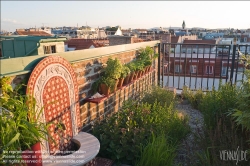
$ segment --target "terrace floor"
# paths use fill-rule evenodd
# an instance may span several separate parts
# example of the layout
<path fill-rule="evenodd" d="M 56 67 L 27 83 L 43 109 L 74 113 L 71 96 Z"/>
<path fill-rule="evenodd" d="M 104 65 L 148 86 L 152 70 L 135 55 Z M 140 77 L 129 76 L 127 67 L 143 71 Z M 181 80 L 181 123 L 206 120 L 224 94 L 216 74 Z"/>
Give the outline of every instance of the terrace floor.
<path fill-rule="evenodd" d="M 195 139 L 195 135 L 199 134 L 203 134 L 203 116 L 201 112 L 193 108 L 192 107 L 188 102 L 187 100 L 185 100 L 181 101 L 176 105 L 176 109 L 179 111 L 180 115 L 187 115 L 189 119 L 189 125 L 191 129 L 191 130 L 190 134 L 186 137 L 185 137 L 180 146 L 178 150 L 178 153 L 175 160 L 175 165 L 179 165 L 177 164 L 184 166 L 191 165 L 196 162 L 195 153 L 199 152 L 199 147 L 198 147 Z"/>

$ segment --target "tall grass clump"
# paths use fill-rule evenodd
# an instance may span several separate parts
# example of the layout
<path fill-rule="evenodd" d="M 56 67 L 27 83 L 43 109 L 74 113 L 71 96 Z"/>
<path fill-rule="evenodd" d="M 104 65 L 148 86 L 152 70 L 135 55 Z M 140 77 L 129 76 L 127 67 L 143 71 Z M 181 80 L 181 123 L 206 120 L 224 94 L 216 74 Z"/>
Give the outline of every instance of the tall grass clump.
<path fill-rule="evenodd" d="M 177 148 L 176 143 L 171 143 L 169 142 L 164 134 L 156 136 L 154 135 L 153 134 L 148 144 L 140 151 L 142 151 L 141 154 L 140 159 L 141 160 L 137 161 L 136 166 L 172 166 L 173 164 L 174 159 L 176 155 L 176 152 Z"/>
<path fill-rule="evenodd" d="M 204 117 L 204 123 L 207 128 L 209 128 L 214 129 L 217 125 L 217 121 L 224 116 L 227 116 L 228 110 L 232 108 L 236 108 L 237 106 L 237 97 L 239 94 L 239 92 L 236 86 L 229 83 L 222 85 L 220 82 L 218 90 L 212 89 L 212 91 L 206 92 L 206 93 L 198 106 L 199 110 L 203 113 Z M 230 118 L 226 118 L 225 120 L 229 120 L 230 122 Z"/>
<path fill-rule="evenodd" d="M 202 89 L 199 89 L 195 91 L 190 90 L 187 86 L 184 86 L 183 89 L 182 94 L 182 98 L 187 99 L 190 103 L 192 106 L 193 107 L 196 109 L 198 109 L 198 106 L 204 97 L 204 91 L 203 93 Z"/>
<path fill-rule="evenodd" d="M 203 113 L 204 119 L 204 125 L 203 134 L 201 131 L 197 131 L 197 142 L 203 151 L 197 153 L 198 161 L 197 165 L 219 165 L 226 166 L 235 165 L 237 161 L 233 160 L 225 161 L 220 158 L 220 153 L 224 150 L 232 150 L 236 151 L 237 149 L 246 150 L 246 138 L 244 133 L 237 125 L 235 121 L 232 117 L 228 115 L 229 110 L 239 107 L 238 99 L 242 92 L 234 85 L 227 83 L 223 85 L 220 82 L 218 90 L 212 89 L 212 91 L 206 93 L 198 105 L 198 109 Z M 243 165 L 247 165 L 247 161 L 243 161 L 239 164 Z"/>

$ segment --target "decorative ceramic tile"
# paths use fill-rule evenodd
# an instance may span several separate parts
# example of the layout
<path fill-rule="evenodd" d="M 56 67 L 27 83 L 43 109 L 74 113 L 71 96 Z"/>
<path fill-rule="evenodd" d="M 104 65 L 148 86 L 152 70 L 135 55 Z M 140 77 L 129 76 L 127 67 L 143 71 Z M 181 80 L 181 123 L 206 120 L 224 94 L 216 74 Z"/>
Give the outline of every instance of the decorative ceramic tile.
<path fill-rule="evenodd" d="M 78 133 L 78 129 L 80 126 L 80 116 L 78 116 L 80 113 L 79 109 L 78 96 L 78 89 L 77 82 L 74 71 L 71 66 L 71 64 L 60 56 L 48 56 L 39 62 L 34 69 L 31 74 L 28 84 L 27 93 L 33 95 L 37 102 L 36 107 L 39 109 L 43 107 L 43 115 L 39 120 L 45 123 L 49 123 L 53 124 L 49 127 L 49 131 L 52 138 L 48 142 L 44 142 L 46 146 L 42 149 L 45 150 L 50 151 L 50 153 L 54 153 L 56 151 L 70 150 L 71 146 L 71 138 Z M 59 127 L 60 124 L 66 128 L 63 129 Z M 55 141 L 53 143 L 52 139 Z"/>

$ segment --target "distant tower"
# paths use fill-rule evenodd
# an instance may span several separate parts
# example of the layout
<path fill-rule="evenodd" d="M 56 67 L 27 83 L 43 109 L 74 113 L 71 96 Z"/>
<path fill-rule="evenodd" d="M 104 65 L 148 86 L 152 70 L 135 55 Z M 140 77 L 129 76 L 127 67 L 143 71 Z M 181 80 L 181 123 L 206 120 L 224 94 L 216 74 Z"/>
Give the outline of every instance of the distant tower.
<path fill-rule="evenodd" d="M 185 21 L 183 21 L 182 26 L 182 27 L 184 30 L 186 26 Z"/>

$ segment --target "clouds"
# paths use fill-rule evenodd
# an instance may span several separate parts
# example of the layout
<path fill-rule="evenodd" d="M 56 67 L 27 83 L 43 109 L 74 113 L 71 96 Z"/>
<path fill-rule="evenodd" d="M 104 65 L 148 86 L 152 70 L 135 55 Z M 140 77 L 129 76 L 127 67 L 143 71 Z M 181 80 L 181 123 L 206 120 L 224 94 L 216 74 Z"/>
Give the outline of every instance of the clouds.
<path fill-rule="evenodd" d="M 13 32 L 18 28 L 26 28 L 25 24 L 22 23 L 14 19 L 4 18 L 2 19 L 1 20 L 1 28 L 2 30 L 6 30 L 12 32 Z"/>
<path fill-rule="evenodd" d="M 4 18 L 3 17 L 2 22 L 14 24 L 19 24 L 17 21 L 13 19 Z"/>

